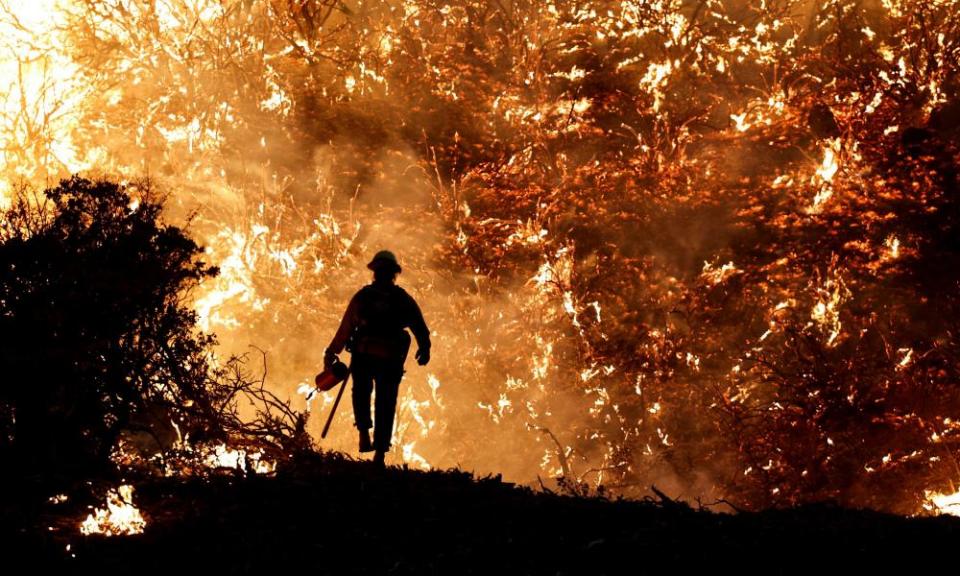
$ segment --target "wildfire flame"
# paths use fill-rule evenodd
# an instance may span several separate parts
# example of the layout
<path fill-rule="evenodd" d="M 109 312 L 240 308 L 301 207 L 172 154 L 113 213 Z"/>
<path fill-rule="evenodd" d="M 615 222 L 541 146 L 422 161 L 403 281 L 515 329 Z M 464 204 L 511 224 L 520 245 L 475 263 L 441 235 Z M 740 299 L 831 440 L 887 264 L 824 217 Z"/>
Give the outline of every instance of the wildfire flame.
<path fill-rule="evenodd" d="M 317 395 L 306 382 L 354 289 L 369 280 L 358 256 L 395 243 L 407 247 L 401 281 L 417 296 L 438 336 L 430 370 L 408 369 L 395 425 L 399 459 L 419 467 L 469 464 L 526 479 L 595 469 L 593 480 L 638 486 L 691 475 L 674 464 L 720 453 L 748 483 L 757 505 L 798 501 L 816 468 L 841 458 L 837 434 L 817 429 L 828 391 L 854 409 L 877 393 L 916 382 L 953 381 L 924 363 L 949 337 L 907 332 L 894 316 L 906 298 L 880 298 L 889 280 L 931 250 L 918 223 L 945 213 L 931 142 L 929 120 L 949 103 L 956 66 L 956 2 L 882 1 L 878 11 L 826 3 L 711 3 L 704 11 L 688 2 L 528 3 L 518 18 L 491 9 L 483 24 L 460 2 L 437 9 L 409 0 L 380 20 L 324 2 L 277 3 L 260 0 L 163 0 L 117 4 L 59 0 L 0 3 L 0 166 L 0 206 L 21 182 L 40 189 L 77 170 L 129 180 L 148 175 L 175 192 L 168 205 L 171 220 L 187 220 L 221 274 L 191 294 L 200 329 L 217 333 L 223 357 L 252 344 L 270 349 L 271 385 L 316 412 Z M 223 445 L 195 450 L 206 465 L 265 473 L 273 468 L 261 455 Z M 876 477 L 891 470 L 899 457 L 930 458 L 922 443 L 856 465 Z M 922 426 L 933 416 L 889 407 L 872 425 Z M 803 451 L 820 447 L 812 465 L 778 430 L 804 429 Z M 336 426 L 326 448 L 354 450 L 353 430 Z M 847 369 L 883 357 L 859 390 Z M 849 48 L 848 58 L 870 65 L 845 69 L 822 57 Z M 777 426 L 715 434 L 718 427 L 768 422 Z M 780 399 L 798 383 L 834 386 Z M 801 406 L 813 415 L 802 422 L 779 421 Z M 849 351 L 879 341 L 885 354 Z M 479 440 L 456 431 L 477 429 Z M 338 422 L 350 420 L 348 402 Z"/>
<path fill-rule="evenodd" d="M 139 511 L 133 504 L 133 487 L 129 485 L 122 485 L 115 489 L 108 490 L 106 498 L 106 508 L 97 508 L 80 524 L 80 532 L 85 535 L 100 534 L 107 536 L 123 536 L 134 535 L 143 533 L 147 523 Z"/>
<path fill-rule="evenodd" d="M 241 449 L 231 448 L 224 444 L 219 444 L 207 452 L 204 461 L 206 465 L 212 468 L 219 468 L 236 469 L 245 472 L 249 471 L 256 474 L 265 475 L 272 474 L 276 469 L 276 462 L 265 459 L 262 451 L 251 452 Z"/>
<path fill-rule="evenodd" d="M 924 509 L 939 514 L 944 514 L 956 516 L 960 516 L 960 491 L 951 494 L 941 493 L 937 493 L 926 491 L 926 497 L 927 501 L 924 505 Z"/>
<path fill-rule="evenodd" d="M 840 167 L 838 158 L 841 148 L 841 140 L 837 138 L 829 141 L 823 150 L 823 158 L 812 179 L 812 183 L 819 188 L 809 209 L 810 214 L 816 214 L 822 211 L 824 206 L 834 193 L 833 181 Z"/>

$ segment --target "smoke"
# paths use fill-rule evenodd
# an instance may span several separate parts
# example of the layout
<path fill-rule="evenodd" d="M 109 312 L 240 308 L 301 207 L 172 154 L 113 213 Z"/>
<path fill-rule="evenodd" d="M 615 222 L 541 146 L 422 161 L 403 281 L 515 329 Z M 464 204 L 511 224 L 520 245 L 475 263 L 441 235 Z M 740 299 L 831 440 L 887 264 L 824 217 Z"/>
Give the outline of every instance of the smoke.
<path fill-rule="evenodd" d="M 498 94 L 469 71 L 458 75 L 459 57 L 438 44 L 411 48 L 409 42 L 434 41 L 426 26 L 455 26 L 474 15 L 470 6 L 434 13 L 407 5 L 403 14 L 330 11 L 328 28 L 345 27 L 333 42 L 308 35 L 289 43 L 290 26 L 327 13 L 324 3 L 308 3 L 302 12 L 274 13 L 261 2 L 227 11 L 213 2 L 165 2 L 140 6 L 128 15 L 95 12 L 83 2 L 62 5 L 81 24 L 71 43 L 87 81 L 110 86 L 89 103 L 90 121 L 106 125 L 77 148 L 104 150 L 103 171 L 133 177 L 147 174 L 171 192 L 167 217 L 188 223 L 222 273 L 196 296 L 201 326 L 219 336 L 218 355 L 249 354 L 252 364 L 265 352 L 268 385 L 297 406 L 307 407 L 299 390 L 309 385 L 349 298 L 369 277 L 364 265 L 373 252 L 386 247 L 399 253 L 405 270 L 399 281 L 418 299 L 434 334 L 433 362 L 424 369 L 409 363 L 398 410 L 395 459 L 415 465 L 457 466 L 524 482 L 563 475 L 595 484 L 620 480 L 636 465 L 634 451 L 646 454 L 644 478 L 690 496 L 710 496 L 709 483 L 680 477 L 669 460 L 670 438 L 655 421 L 667 402 L 655 392 L 641 390 L 640 376 L 613 353 L 594 353 L 618 319 L 640 309 L 646 326 L 662 325 L 667 317 L 641 293 L 626 295 L 620 304 L 600 292 L 588 297 L 577 293 L 578 274 L 616 264 L 602 246 L 614 244 L 619 253 L 653 262 L 663 272 L 648 281 L 667 291 L 670 277 L 695 278 L 704 260 L 724 246 L 729 236 L 714 209 L 672 213 L 653 202 L 627 208 L 645 219 L 618 236 L 600 218 L 594 231 L 576 214 L 569 241 L 558 235 L 565 227 L 563 211 L 582 211 L 562 196 L 535 202 L 518 167 L 538 164 L 536 137 L 552 127 L 573 131 L 590 117 L 589 98 L 542 102 L 516 87 L 531 84 L 531 71 L 510 42 L 488 46 L 502 54 L 467 54 L 480 67 L 504 58 L 519 59 Z M 496 186 L 471 177 L 483 162 L 496 158 L 500 140 L 520 142 L 507 164 L 516 204 L 502 212 Z M 345 401 L 324 448 L 353 452 L 352 408 Z M 563 164 L 603 154 L 607 144 L 583 141 L 552 161 Z M 226 50 L 226 62 L 215 62 L 211 52 L 192 52 L 188 43 L 216 45 L 223 30 L 240 45 Z M 637 391 L 639 410 L 651 422 L 634 421 L 638 407 L 618 414 L 618 388 Z M 310 432 L 317 436 L 333 400 L 331 394 L 313 402 Z M 511 33 L 546 42 L 550 26 Z M 329 60 L 342 48 L 356 59 L 332 67 Z M 557 90 L 543 70 L 535 79 L 548 94 Z M 390 65 L 411 75 L 405 84 L 403 74 L 384 79 Z M 437 64 L 416 60 L 418 51 L 430 52 Z M 104 36 L 119 49 L 100 54 Z M 660 356 L 661 350 L 639 350 L 637 358 Z M 471 206 L 489 214 L 482 220 L 471 216 Z M 697 428 L 676 415 L 678 428 Z M 155 54 L 144 61 L 130 60 L 136 54 Z M 620 337 L 639 342 L 642 332 Z M 567 190 L 569 198 L 593 194 Z M 262 52 L 247 52 L 242 46 L 259 46 Z M 608 95 L 587 94 L 598 103 Z M 600 299 L 609 315 L 602 321 Z M 113 79 L 123 69 L 125 83 Z"/>
<path fill-rule="evenodd" d="M 883 469 L 895 450 L 886 439 L 854 458 L 833 448 L 841 431 L 819 420 L 807 437 L 793 431 L 831 411 L 817 405 L 848 364 L 883 352 L 858 345 L 858 335 L 877 328 L 868 306 L 837 296 L 846 281 L 884 312 L 892 300 L 883 290 L 923 228 L 918 218 L 899 220 L 882 198 L 906 203 L 897 176 L 915 168 L 887 165 L 900 156 L 897 132 L 943 106 L 952 61 L 948 41 L 910 42 L 911 9 L 949 10 L 916 2 L 870 2 L 865 7 L 807 2 L 518 3 L 509 10 L 482 2 L 299 2 L 296 7 L 262 1 L 164 0 L 130 3 L 127 10 L 84 0 L 49 0 L 60 18 L 31 32 L 38 19 L 11 20 L 11 9 L 0 1 L 0 21 L 11 38 L 46 38 L 7 47 L 2 71 L 26 70 L 20 90 L 55 114 L 36 124 L 12 91 L 3 98 L 4 174 L 44 185 L 52 175 L 92 169 L 122 180 L 149 177 L 170 193 L 167 219 L 187 226 L 222 272 L 193 295 L 201 328 L 219 336 L 218 356 L 247 354 L 252 367 L 267 370 L 267 385 L 299 409 L 350 297 L 371 276 L 364 264 L 381 248 L 398 252 L 404 269 L 399 282 L 417 299 L 434 334 L 433 360 L 427 368 L 408 362 L 398 410 L 393 461 L 413 466 L 460 467 L 531 484 L 562 476 L 577 490 L 603 485 L 625 495 L 644 495 L 650 483 L 684 498 L 739 496 L 757 506 L 833 497 L 887 508 L 914 501 L 898 492 L 871 501 L 867 487 L 830 467 L 848 457 L 851 470 Z M 356 440 L 348 400 L 321 448 L 354 453 Z M 880 373 L 849 376 L 859 382 L 914 381 L 896 357 Z M 334 398 L 330 393 L 311 402 L 310 432 L 317 438 Z M 899 331 L 887 335 L 892 350 L 917 348 L 925 341 Z M 910 199 L 939 198 L 918 168 Z M 932 14 L 947 39 L 956 24 L 949 11 Z M 929 434 L 923 429 L 914 452 L 923 455 Z M 817 366 L 790 363 L 816 355 Z M 906 245 L 893 257 L 891 237 Z"/>
<path fill-rule="evenodd" d="M 536 479 L 545 450 L 556 450 L 542 439 L 543 434 L 510 417 L 525 406 L 503 405 L 502 389 L 509 378 L 525 378 L 529 366 L 499 367 L 491 358 L 535 354 L 517 335 L 529 323 L 511 295 L 531 290 L 522 283 L 508 288 L 491 288 L 484 275 L 450 268 L 442 256 L 449 242 L 449 230 L 437 207 L 437 192 L 410 149 L 384 148 L 362 158 L 350 157 L 341 146 L 316 148 L 311 169 L 299 177 L 319 183 L 313 195 L 302 191 L 287 198 L 267 197 L 239 215 L 185 202 L 180 209 L 196 213 L 197 230 L 209 230 L 210 260 L 221 265 L 222 271 L 200 297 L 203 325 L 218 335 L 221 357 L 246 353 L 257 370 L 261 350 L 266 353 L 267 384 L 299 409 L 307 408 L 304 394 L 321 366 L 322 355 L 353 293 L 371 279 L 365 266 L 374 252 L 387 248 L 398 253 L 404 270 L 398 282 L 417 299 L 433 332 L 433 360 L 428 367 L 418 367 L 410 357 L 401 391 L 391 459 L 414 466 L 459 467 L 483 473 L 501 473 L 517 482 Z M 321 442 L 318 437 L 334 399 L 333 391 L 312 401 L 309 429 L 323 449 L 355 453 L 356 440 L 349 394 L 341 404 L 329 437 Z M 328 183 L 346 174 L 356 179 L 371 166 L 375 167 L 353 195 Z M 212 201 L 214 193 L 192 197 Z"/>

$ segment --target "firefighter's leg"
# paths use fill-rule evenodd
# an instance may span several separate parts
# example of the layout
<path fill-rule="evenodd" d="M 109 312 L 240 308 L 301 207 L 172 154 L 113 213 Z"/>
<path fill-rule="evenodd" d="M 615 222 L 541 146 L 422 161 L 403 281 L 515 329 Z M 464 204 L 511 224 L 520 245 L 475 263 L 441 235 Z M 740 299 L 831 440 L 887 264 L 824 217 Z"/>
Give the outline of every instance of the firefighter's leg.
<path fill-rule="evenodd" d="M 375 410 L 376 425 L 374 431 L 374 447 L 378 453 L 386 452 L 390 450 L 392 437 L 399 386 L 403 375 L 402 365 L 383 366 L 385 367 L 377 371 Z"/>
<path fill-rule="evenodd" d="M 358 355 L 354 355 L 351 363 L 352 387 L 352 401 L 355 418 L 355 425 L 362 433 L 367 432 L 373 425 L 371 414 L 371 396 L 373 388 L 373 375 L 368 362 Z"/>

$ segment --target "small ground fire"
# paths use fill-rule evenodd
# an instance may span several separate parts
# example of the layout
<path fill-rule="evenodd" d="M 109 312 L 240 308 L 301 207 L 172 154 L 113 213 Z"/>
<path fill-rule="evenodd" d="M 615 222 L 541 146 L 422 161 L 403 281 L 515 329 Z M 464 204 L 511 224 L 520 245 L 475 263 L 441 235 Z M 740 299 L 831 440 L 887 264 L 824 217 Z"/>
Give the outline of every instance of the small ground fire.
<path fill-rule="evenodd" d="M 85 535 L 96 534 L 102 534 L 106 536 L 133 535 L 143 533 L 146 523 L 140 512 L 133 504 L 133 487 L 129 485 L 122 485 L 115 489 L 108 490 L 106 498 L 106 508 L 98 508 L 86 518 L 80 527 L 80 532 Z"/>

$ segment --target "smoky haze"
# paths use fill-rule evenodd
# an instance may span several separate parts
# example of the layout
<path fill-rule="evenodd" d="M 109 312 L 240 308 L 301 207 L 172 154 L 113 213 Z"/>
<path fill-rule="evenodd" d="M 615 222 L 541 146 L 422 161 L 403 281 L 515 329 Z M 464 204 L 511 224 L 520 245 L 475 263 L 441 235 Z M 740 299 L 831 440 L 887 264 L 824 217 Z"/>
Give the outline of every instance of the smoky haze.
<path fill-rule="evenodd" d="M 917 285 L 934 285 L 926 257 L 950 263 L 957 134 L 945 120 L 956 114 L 958 13 L 954 2 L 643 2 L 390 2 L 163 0 L 128 4 L 45 0 L 50 19 L 0 1 L 0 21 L 13 39 L 0 63 L 26 75 L 3 96 L 4 174 L 43 186 L 56 176 L 78 171 L 124 179 L 149 177 L 169 192 L 168 220 L 187 225 L 222 272 L 193 295 L 201 329 L 217 334 L 219 357 L 247 354 L 249 368 L 295 408 L 311 410 L 309 429 L 323 450 L 356 451 L 350 402 L 343 402 L 329 438 L 318 440 L 334 393 L 306 402 L 306 392 L 351 295 L 371 278 L 364 264 L 380 248 L 398 252 L 404 271 L 398 282 L 419 301 L 434 337 L 432 361 L 426 368 L 407 362 L 390 462 L 419 467 L 459 467 L 520 482 L 587 492 L 603 487 L 619 495 L 645 496 L 652 484 L 681 499 L 727 499 L 745 508 L 828 500 L 915 514 L 930 491 L 948 491 L 956 458 L 935 445 L 960 419 L 952 398 L 954 277 L 936 277 L 942 291 L 911 299 Z M 22 94 L 46 101 L 47 117 L 21 113 Z M 941 408 L 923 403 L 930 386 L 950 400 Z"/>

